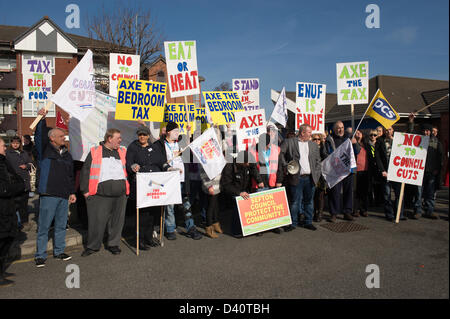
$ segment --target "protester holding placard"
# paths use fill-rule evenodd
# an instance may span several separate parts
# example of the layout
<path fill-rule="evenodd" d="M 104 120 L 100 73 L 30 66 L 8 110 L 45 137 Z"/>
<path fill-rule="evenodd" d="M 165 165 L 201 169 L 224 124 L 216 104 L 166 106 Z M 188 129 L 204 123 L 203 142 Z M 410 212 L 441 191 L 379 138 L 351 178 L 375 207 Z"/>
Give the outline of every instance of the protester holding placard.
<path fill-rule="evenodd" d="M 103 142 L 98 146 L 92 148 L 85 161 L 80 176 L 80 189 L 86 199 L 88 214 L 88 239 L 87 244 L 82 256 L 88 256 L 100 250 L 104 234 L 106 227 L 108 230 L 108 240 L 106 249 L 116 256 L 121 253 L 119 246 L 124 223 L 127 197 L 130 192 L 130 187 L 127 180 L 126 161 L 126 148 L 120 145 L 122 140 L 121 133 L 118 129 L 112 128 L 106 131 Z"/>
<path fill-rule="evenodd" d="M 68 217 L 68 204 L 76 202 L 75 189 L 75 183 L 73 173 L 73 160 L 65 145 L 65 132 L 58 128 L 51 129 L 47 127 L 45 117 L 48 111 L 43 108 L 39 110 L 38 115 L 41 115 L 43 119 L 39 121 L 35 133 L 36 147 L 38 151 L 38 167 L 40 171 L 38 191 L 40 195 L 38 230 L 36 245 L 35 263 L 37 267 L 44 267 L 46 262 L 47 254 L 48 233 L 52 222 L 54 219 L 54 246 L 53 257 L 62 260 L 70 260 L 72 257 L 64 253 L 65 243 L 66 228 Z"/>
<path fill-rule="evenodd" d="M 250 198 L 249 194 L 251 191 L 251 178 L 255 179 L 259 187 L 263 187 L 264 185 L 255 163 L 249 163 L 249 155 L 247 151 L 240 151 L 235 159 L 234 158 L 232 163 L 227 163 L 222 172 L 221 181 L 221 189 L 226 196 L 228 201 L 234 201 L 236 196 L 241 196 L 246 200 Z M 232 220 L 232 225 L 231 229 L 233 237 L 242 238 L 242 231 L 240 226 L 238 210 L 236 205 L 233 205 Z"/>
<path fill-rule="evenodd" d="M 395 216 L 395 212 L 397 208 L 400 194 L 400 190 L 401 184 L 397 182 L 389 181 L 387 179 L 388 173 L 388 169 L 393 143 L 393 139 L 394 129 L 391 127 L 384 130 L 383 136 L 377 138 L 375 149 L 375 153 L 378 172 L 382 175 L 382 185 L 384 193 L 384 211 L 386 219 L 391 222 L 394 221 Z M 403 214 L 404 200 L 402 203 L 400 218 L 402 220 L 406 220 Z M 393 188 L 395 196 L 395 203 L 392 203 L 391 196 L 391 192 Z"/>
<path fill-rule="evenodd" d="M 343 213 L 345 220 L 353 220 L 352 214 L 353 210 L 353 172 L 334 186 L 330 188 L 328 195 L 329 206 L 331 218 L 329 222 L 336 222 L 336 215 L 339 213 Z M 333 133 L 326 138 L 326 148 L 328 155 L 335 151 L 338 147 L 351 137 L 345 133 L 344 125 L 342 121 L 337 121 L 333 127 Z M 353 151 L 355 156 L 359 154 L 360 148 L 355 139 L 352 139 Z"/>
<path fill-rule="evenodd" d="M 319 181 L 315 186 L 314 199 L 314 216 L 313 218 L 314 222 L 321 222 L 322 220 L 325 201 L 325 197 L 327 186 L 326 182 L 321 175 Z M 317 143 L 319 150 L 321 161 L 325 159 L 327 156 L 325 149 L 325 134 L 313 134 L 312 137 L 313 142 Z"/>
<path fill-rule="evenodd" d="M 420 134 L 427 136 L 429 136 L 429 141 L 425 166 L 425 170 L 422 183 L 422 186 L 416 186 L 415 191 L 414 214 L 410 217 L 413 219 L 418 219 L 422 213 L 422 199 L 425 212 L 423 213 L 423 217 L 434 219 L 438 219 L 438 216 L 434 212 L 436 185 L 440 185 L 440 179 L 442 167 L 442 162 L 443 156 L 442 145 L 435 135 L 431 134 L 433 128 L 430 124 L 426 123 L 421 125 L 421 130 Z M 412 112 L 409 116 L 408 131 L 413 133 L 414 127 L 414 119 L 415 115 Z"/>
<path fill-rule="evenodd" d="M 136 210 L 136 172 L 159 172 L 161 171 L 156 164 L 154 166 L 152 157 L 154 153 L 150 141 L 150 131 L 146 126 L 142 126 L 137 129 L 136 134 L 138 139 L 134 141 L 128 146 L 126 156 L 126 165 L 130 187 L 130 195 L 128 199 L 128 206 L 130 209 Z M 139 250 L 148 250 L 152 247 L 160 245 L 159 241 L 153 237 L 154 224 L 161 212 L 161 206 L 153 206 L 151 207 L 141 208 L 139 211 Z"/>
<path fill-rule="evenodd" d="M 155 157 L 155 165 L 157 165 L 164 171 L 179 170 L 181 175 L 181 185 L 183 197 L 183 208 L 185 220 L 186 236 L 198 241 L 202 236 L 196 228 L 192 215 L 191 206 L 188 195 L 188 191 L 189 183 L 184 183 L 185 177 L 185 166 L 182 159 L 180 146 L 178 142 L 180 131 L 177 123 L 169 121 L 166 126 L 166 134 L 164 135 L 152 145 L 153 151 L 156 152 Z M 176 228 L 175 217 L 175 205 L 166 205 L 165 221 L 166 229 L 166 236 L 168 240 L 176 240 L 175 230 Z"/>
<path fill-rule="evenodd" d="M 321 161 L 319 149 L 315 143 L 311 141 L 312 127 L 307 124 L 301 124 L 297 137 L 286 139 L 281 146 L 279 173 L 280 178 L 276 181 L 279 188 L 283 180 L 281 172 L 289 165 L 298 166 L 297 171 L 288 170 L 287 180 L 288 182 L 292 201 L 290 210 L 292 221 L 292 225 L 286 227 L 284 231 L 290 231 L 295 229 L 299 224 L 306 229 L 316 230 L 316 227 L 312 225 L 313 215 L 313 203 L 315 186 L 319 181 L 321 174 Z"/>

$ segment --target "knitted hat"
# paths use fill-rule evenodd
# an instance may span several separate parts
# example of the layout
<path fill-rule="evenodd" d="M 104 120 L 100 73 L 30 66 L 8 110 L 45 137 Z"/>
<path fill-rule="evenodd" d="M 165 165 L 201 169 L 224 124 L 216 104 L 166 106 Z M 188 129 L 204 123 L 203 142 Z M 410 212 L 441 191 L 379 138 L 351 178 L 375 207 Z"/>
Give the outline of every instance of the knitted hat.
<path fill-rule="evenodd" d="M 423 131 L 427 130 L 432 131 L 432 125 L 427 123 L 425 123 L 421 125 L 421 127 L 422 131 Z"/>
<path fill-rule="evenodd" d="M 166 126 L 166 133 L 169 133 L 171 130 L 176 129 L 179 127 L 177 123 L 173 122 L 168 122 Z"/>

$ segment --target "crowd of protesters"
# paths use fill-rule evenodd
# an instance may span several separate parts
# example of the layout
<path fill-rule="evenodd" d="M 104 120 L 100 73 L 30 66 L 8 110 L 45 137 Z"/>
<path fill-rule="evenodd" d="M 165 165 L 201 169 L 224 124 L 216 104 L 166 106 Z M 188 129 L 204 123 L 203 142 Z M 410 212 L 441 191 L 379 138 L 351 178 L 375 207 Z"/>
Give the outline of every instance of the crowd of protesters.
<path fill-rule="evenodd" d="M 136 140 L 129 145 L 122 145 L 121 131 L 109 128 L 98 146 L 92 147 L 78 175 L 65 142 L 64 130 L 47 128 L 45 117 L 46 111 L 41 109 L 38 113 L 44 117 L 37 126 L 33 143 L 30 136 L 14 137 L 7 150 L 4 139 L 0 139 L 0 286 L 12 285 L 6 270 L 7 253 L 18 231 L 30 229 L 27 210 L 30 191 L 30 171 L 35 164 L 38 168 L 36 186 L 40 197 L 35 261 L 36 267 L 45 267 L 49 229 L 53 224 L 54 232 L 53 258 L 69 261 L 72 257 L 65 253 L 65 239 L 69 204 L 86 202 L 88 234 L 86 247 L 81 256 L 85 257 L 98 252 L 107 233 L 105 248 L 115 255 L 121 253 L 120 242 L 126 214 L 136 209 L 136 172 L 180 171 L 182 204 L 140 209 L 139 230 L 139 249 L 145 251 L 162 244 L 153 231 L 164 211 L 164 235 L 169 240 L 177 239 L 175 212 L 182 211 L 187 237 L 198 240 L 204 236 L 215 239 L 223 232 L 218 215 L 225 205 L 231 206 L 231 234 L 237 238 L 243 237 L 234 197 L 250 198 L 250 193 L 285 186 L 289 202 L 292 225 L 270 230 L 278 234 L 292 231 L 299 227 L 314 231 L 314 224 L 323 221 L 326 199 L 329 212 L 328 222 L 335 223 L 340 213 L 345 221 L 368 216 L 369 207 L 382 205 L 387 221 L 394 221 L 400 193 L 400 183 L 387 181 L 387 171 L 392 148 L 394 129 L 380 127 L 353 133 L 351 128 L 346 129 L 341 121 L 335 122 L 331 134 L 313 134 L 310 125 L 301 125 L 297 134 L 291 132 L 283 136 L 274 125 L 269 125 L 266 133 L 261 134 L 257 143 L 240 152 L 236 152 L 236 136 L 229 125 L 222 131 L 214 127 L 228 163 L 219 175 L 210 180 L 200 164 L 183 161 L 182 152 L 191 140 L 190 134 L 180 136 L 180 129 L 176 123 L 169 122 L 158 139 L 154 139 L 146 126 L 141 125 L 136 132 Z M 412 189 L 413 212 L 408 216 L 401 210 L 400 220 L 417 219 L 421 216 L 437 219 L 434 209 L 435 193 L 440 184 L 440 174 L 442 170 L 442 147 L 437 137 L 437 129 L 425 123 L 418 134 L 430 136 L 423 185 Z M 357 167 L 345 178 L 330 189 L 321 173 L 321 163 L 347 139 L 351 139 Z M 193 203 L 198 203 L 205 229 L 204 233 L 199 232 L 194 222 Z M 413 132 L 415 117 L 410 114 L 408 132 Z M 289 170 L 290 165 L 297 166 L 297 171 Z"/>

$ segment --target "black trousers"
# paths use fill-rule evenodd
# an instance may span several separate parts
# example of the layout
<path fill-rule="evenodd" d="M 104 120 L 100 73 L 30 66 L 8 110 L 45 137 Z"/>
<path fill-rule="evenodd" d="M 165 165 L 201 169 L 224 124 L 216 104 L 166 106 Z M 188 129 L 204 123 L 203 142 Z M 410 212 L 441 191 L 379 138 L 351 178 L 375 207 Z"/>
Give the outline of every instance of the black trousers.
<path fill-rule="evenodd" d="M 208 195 L 208 207 L 206 213 L 206 226 L 210 226 L 215 223 L 218 222 L 218 212 L 219 208 L 218 201 L 218 195 Z"/>
<path fill-rule="evenodd" d="M 330 189 L 328 195 L 330 215 L 336 215 L 339 213 L 346 213 L 351 214 L 353 211 L 353 182 L 354 174 L 352 173 L 347 176 L 347 177 Z"/>
<path fill-rule="evenodd" d="M 27 191 L 23 193 L 22 193 L 14 198 L 15 206 L 17 212 L 18 210 L 21 223 L 21 224 L 25 224 L 28 223 L 29 218 L 28 213 L 28 206 L 29 192 Z"/>
<path fill-rule="evenodd" d="M 369 180 L 369 176 L 368 171 L 358 171 L 357 174 L 356 179 L 357 177 L 356 184 L 356 195 L 355 210 L 359 209 L 362 212 L 367 212 L 368 208 L 369 200 L 369 191 L 371 190 Z"/>
<path fill-rule="evenodd" d="M 0 238 L 0 278 L 6 270 L 6 267 L 7 257 L 9 250 L 14 240 L 14 237 L 9 236 L 9 237 Z"/>
<path fill-rule="evenodd" d="M 153 236 L 153 232 L 155 224 L 158 223 L 159 219 L 161 215 L 161 206 L 151 207 L 143 208 L 139 209 L 139 243 L 151 243 Z"/>

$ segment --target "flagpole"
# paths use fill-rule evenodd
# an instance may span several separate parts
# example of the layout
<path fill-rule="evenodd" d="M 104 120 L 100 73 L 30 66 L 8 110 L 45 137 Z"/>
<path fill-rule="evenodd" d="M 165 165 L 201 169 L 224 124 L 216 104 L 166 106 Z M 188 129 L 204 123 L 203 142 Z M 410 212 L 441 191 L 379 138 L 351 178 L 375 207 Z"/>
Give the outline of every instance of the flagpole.
<path fill-rule="evenodd" d="M 29 127 L 32 131 L 35 127 L 43 117 L 42 115 L 38 115 L 30 126 L 31 127 Z M 47 112 L 49 110 L 52 104 L 52 101 L 49 99 L 44 108 Z"/>
<path fill-rule="evenodd" d="M 370 107 L 370 102 L 363 116 L 359 122 L 357 127 L 354 132 L 352 138 L 353 139 L 355 135 L 357 130 L 359 129 L 360 125 L 362 122 L 362 121 L 367 113 L 367 111 L 368 111 Z"/>
<path fill-rule="evenodd" d="M 449 97 L 449 94 L 448 94 L 444 96 L 428 105 L 427 105 L 421 109 L 415 112 L 414 113 L 416 114 L 435 104 L 439 102 L 447 97 Z"/>

